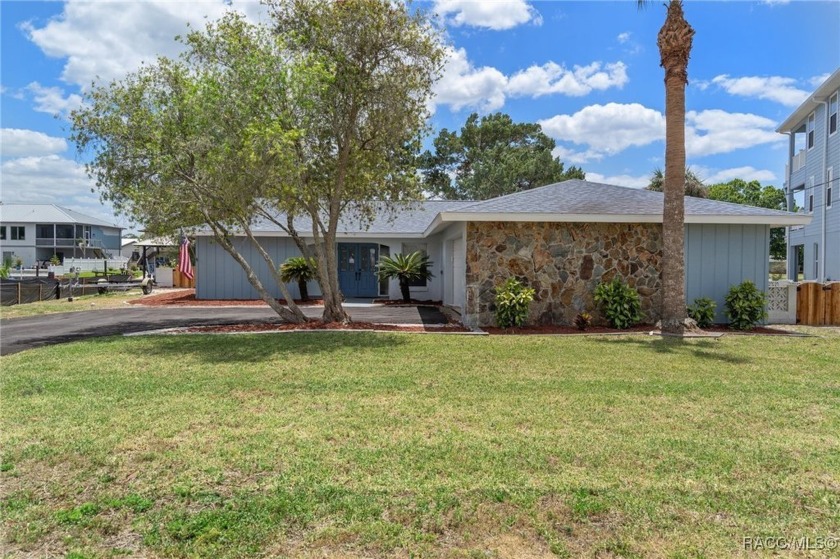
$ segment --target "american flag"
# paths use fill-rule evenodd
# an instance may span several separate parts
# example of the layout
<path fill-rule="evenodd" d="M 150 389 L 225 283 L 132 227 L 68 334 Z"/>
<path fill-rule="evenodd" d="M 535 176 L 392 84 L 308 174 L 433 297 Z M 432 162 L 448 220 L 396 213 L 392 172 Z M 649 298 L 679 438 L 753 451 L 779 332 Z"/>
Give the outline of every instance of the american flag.
<path fill-rule="evenodd" d="M 189 253 L 189 239 L 184 235 L 180 248 L 179 253 L 178 270 L 185 276 L 191 280 L 194 278 L 194 275 Z"/>

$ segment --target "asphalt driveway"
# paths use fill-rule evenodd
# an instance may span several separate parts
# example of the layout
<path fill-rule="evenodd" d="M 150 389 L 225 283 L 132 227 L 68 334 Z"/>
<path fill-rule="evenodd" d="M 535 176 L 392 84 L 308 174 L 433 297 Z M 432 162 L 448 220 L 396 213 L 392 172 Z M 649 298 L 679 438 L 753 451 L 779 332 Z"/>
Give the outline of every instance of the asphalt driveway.
<path fill-rule="evenodd" d="M 268 307 L 199 307 L 136 307 L 127 308 L 109 309 L 53 314 L 4 320 L 0 320 L 0 355 L 6 355 L 41 346 L 70 342 L 98 336 L 109 336 L 142 331 L 185 326 L 264 322 L 278 320 L 277 315 Z M 427 307 L 346 306 L 347 311 L 355 321 L 397 324 L 444 324 L 447 320 L 437 308 Z M 321 307 L 303 307 L 304 314 L 313 318 L 321 316 Z"/>

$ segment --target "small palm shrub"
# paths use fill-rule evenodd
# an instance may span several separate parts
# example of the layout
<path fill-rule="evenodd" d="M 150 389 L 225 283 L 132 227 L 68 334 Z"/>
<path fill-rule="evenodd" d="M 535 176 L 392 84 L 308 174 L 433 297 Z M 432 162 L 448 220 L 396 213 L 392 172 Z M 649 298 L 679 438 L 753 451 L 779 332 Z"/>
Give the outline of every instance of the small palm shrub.
<path fill-rule="evenodd" d="M 377 269 L 377 274 L 380 279 L 398 279 L 403 302 L 411 303 L 409 283 L 434 277 L 429 268 L 432 264 L 427 255 L 420 251 L 416 251 L 406 255 L 398 253 L 391 257 L 381 256 Z"/>
<path fill-rule="evenodd" d="M 730 327 L 739 330 L 751 330 L 761 321 L 767 317 L 766 304 L 766 295 L 756 287 L 752 281 L 746 280 L 740 284 L 731 287 L 725 299 L 726 314 L 730 321 Z"/>
<path fill-rule="evenodd" d="M 301 300 L 309 300 L 307 282 L 317 278 L 317 264 L 314 258 L 307 258 L 300 256 L 287 259 L 280 267 L 281 280 L 285 283 L 297 282 L 299 289 Z"/>
<path fill-rule="evenodd" d="M 714 322 L 716 306 L 716 302 L 710 298 L 702 297 L 694 300 L 692 305 L 687 306 L 687 313 L 689 317 L 695 321 L 700 328 L 709 328 Z"/>
<path fill-rule="evenodd" d="M 591 324 L 592 317 L 590 313 L 586 312 L 583 312 L 576 315 L 574 319 L 574 323 L 577 328 L 581 331 L 585 331 Z"/>
<path fill-rule="evenodd" d="M 640 297 L 636 290 L 623 282 L 617 275 L 612 281 L 600 283 L 595 290 L 594 298 L 611 326 L 618 329 L 627 329 L 639 322 L 642 318 Z"/>
<path fill-rule="evenodd" d="M 509 278 L 501 287 L 497 288 L 495 301 L 496 309 L 495 313 L 498 326 L 502 328 L 519 327 L 523 326 L 526 322 L 529 314 L 529 307 L 534 298 L 535 292 L 533 288 L 525 287 L 520 281 L 515 278 Z"/>

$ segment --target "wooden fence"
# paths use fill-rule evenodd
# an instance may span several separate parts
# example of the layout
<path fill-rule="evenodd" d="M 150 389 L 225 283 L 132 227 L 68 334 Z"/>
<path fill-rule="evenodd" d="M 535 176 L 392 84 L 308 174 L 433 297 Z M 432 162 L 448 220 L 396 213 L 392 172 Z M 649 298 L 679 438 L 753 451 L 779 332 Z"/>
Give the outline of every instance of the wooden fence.
<path fill-rule="evenodd" d="M 840 325 L 840 282 L 833 282 L 824 284 L 813 282 L 802 282 L 797 285 L 796 322 L 800 324 L 816 326 L 829 325 Z"/>
<path fill-rule="evenodd" d="M 195 288 L 195 274 L 192 279 L 191 279 L 184 275 L 179 271 L 176 268 L 173 272 L 173 287 L 190 288 Z"/>

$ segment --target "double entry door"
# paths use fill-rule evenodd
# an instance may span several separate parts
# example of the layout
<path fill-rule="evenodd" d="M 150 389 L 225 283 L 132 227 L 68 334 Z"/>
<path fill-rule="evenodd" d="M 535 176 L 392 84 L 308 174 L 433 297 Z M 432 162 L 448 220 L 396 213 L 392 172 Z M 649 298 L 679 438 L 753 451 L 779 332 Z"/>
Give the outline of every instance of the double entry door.
<path fill-rule="evenodd" d="M 376 275 L 376 268 L 379 257 L 379 245 L 370 243 L 338 243 L 338 271 L 340 288 L 345 297 L 349 298 L 358 297 L 378 297 L 379 281 Z"/>

